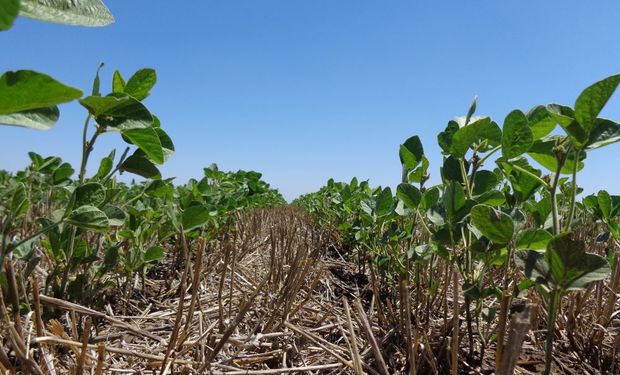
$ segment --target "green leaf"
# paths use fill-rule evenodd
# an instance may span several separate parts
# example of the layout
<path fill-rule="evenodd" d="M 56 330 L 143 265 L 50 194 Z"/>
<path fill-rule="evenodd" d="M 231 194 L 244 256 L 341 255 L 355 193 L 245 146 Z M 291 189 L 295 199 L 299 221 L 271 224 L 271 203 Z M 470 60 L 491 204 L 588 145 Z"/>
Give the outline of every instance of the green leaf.
<path fill-rule="evenodd" d="M 589 150 L 599 148 L 620 141 L 620 124 L 616 123 L 613 121 L 605 119 L 598 118 L 595 120 L 595 124 L 590 134 L 589 140 L 586 145 L 586 149 Z"/>
<path fill-rule="evenodd" d="M 414 169 L 421 161 L 424 153 L 422 144 L 418 136 L 412 136 L 405 141 L 400 147 L 400 151 L 399 153 L 401 164 L 405 166 L 409 170 Z"/>
<path fill-rule="evenodd" d="M 101 69 L 104 65 L 103 61 L 99 66 L 96 72 L 96 74 L 93 83 L 91 94 L 93 96 L 101 96 L 100 89 L 100 79 L 99 74 Z"/>
<path fill-rule="evenodd" d="M 553 238 L 549 243 L 545 255 L 545 259 L 548 264 L 556 284 L 564 290 L 577 290 L 584 289 L 591 282 L 604 279 L 610 274 L 610 268 L 607 260 L 603 257 L 585 252 L 585 241 L 574 239 L 571 232 L 561 234 Z"/>
<path fill-rule="evenodd" d="M 438 186 L 435 186 L 428 189 L 423 193 L 421 202 L 420 203 L 421 207 L 425 210 L 429 209 L 436 204 L 439 200 L 440 190 Z"/>
<path fill-rule="evenodd" d="M 549 266 L 545 260 L 545 255 L 541 252 L 533 250 L 522 250 L 515 253 L 515 262 L 518 267 L 523 268 L 526 276 L 548 292 L 555 287 L 554 286 Z"/>
<path fill-rule="evenodd" d="M 458 219 L 461 209 L 465 207 L 467 200 L 463 186 L 459 183 L 455 181 L 451 181 L 445 185 L 444 190 L 443 200 L 445 207 L 448 221 L 452 229 L 455 228 L 457 219 Z"/>
<path fill-rule="evenodd" d="M 135 128 L 124 130 L 122 131 L 122 135 L 128 139 L 133 144 L 140 148 L 146 155 L 150 159 L 155 163 L 160 164 L 164 163 L 164 151 L 160 142 L 160 138 L 154 128 L 150 127 L 145 128 Z"/>
<path fill-rule="evenodd" d="M 486 237 L 493 242 L 497 244 L 504 244 L 510 242 L 514 233 L 514 224 L 512 218 L 508 215 L 490 206 L 482 204 L 478 204 L 472 208 L 470 213 L 472 222 L 477 229 Z"/>
<path fill-rule="evenodd" d="M 491 125 L 491 119 L 488 117 L 483 117 L 457 130 L 452 137 L 452 143 L 450 149 L 450 153 L 456 157 L 463 158 L 471 146 L 476 142 L 480 140 Z"/>
<path fill-rule="evenodd" d="M 188 232 L 204 225 L 212 216 L 210 210 L 206 206 L 202 205 L 195 205 L 187 208 L 183 211 L 182 218 L 182 223 L 184 231 Z"/>
<path fill-rule="evenodd" d="M 490 190 L 478 195 L 473 197 L 475 201 L 480 204 L 485 204 L 490 206 L 494 206 L 494 207 L 502 205 L 506 200 L 504 195 L 501 191 L 495 190 Z"/>
<path fill-rule="evenodd" d="M 437 137 L 439 146 L 441 147 L 444 153 L 450 153 L 452 145 L 454 135 L 460 128 L 459 124 L 455 121 L 452 120 L 448 122 L 445 130 L 439 133 Z"/>
<path fill-rule="evenodd" d="M 73 193 L 68 206 L 68 210 L 74 209 L 86 205 L 95 206 L 95 207 L 100 205 L 105 201 L 106 195 L 104 187 L 100 184 L 95 182 L 90 182 L 77 187 L 76 187 Z"/>
<path fill-rule="evenodd" d="M 164 257 L 165 250 L 161 247 L 154 246 L 149 248 L 145 251 L 144 258 L 145 263 L 149 263 L 156 262 L 160 260 Z"/>
<path fill-rule="evenodd" d="M 617 88 L 620 83 L 620 73 L 606 78 L 593 84 L 587 88 L 580 94 L 575 103 L 575 118 L 584 129 L 588 135 L 593 128 L 597 117 Z"/>
<path fill-rule="evenodd" d="M 10 210 L 12 217 L 18 217 L 25 214 L 29 206 L 28 198 L 26 193 L 26 189 L 24 184 L 20 182 L 14 190 L 11 202 Z"/>
<path fill-rule="evenodd" d="M 508 160 L 518 156 L 528 151 L 533 142 L 533 134 L 529 126 L 526 116 L 520 110 L 515 110 L 508 114 L 504 122 L 502 141 L 502 153 L 504 158 Z"/>
<path fill-rule="evenodd" d="M 129 172 L 146 178 L 150 178 L 157 179 L 161 177 L 160 173 L 156 166 L 148 159 L 144 153 L 137 149 L 135 153 L 130 156 L 123 162 L 119 168 L 119 171 L 124 172 Z"/>
<path fill-rule="evenodd" d="M 106 215 L 108 217 L 110 226 L 121 226 L 125 223 L 126 215 L 124 211 L 118 207 L 113 205 L 106 205 L 103 209 L 103 211 Z"/>
<path fill-rule="evenodd" d="M 47 75 L 33 71 L 27 70 L 14 71 L 16 72 L 9 71 L 0 76 L 0 115 L 26 111 L 30 110 L 50 107 L 82 97 L 82 91 L 63 84 Z"/>
<path fill-rule="evenodd" d="M 573 144 L 578 148 L 580 148 L 588 141 L 590 129 L 587 129 L 576 120 L 574 111 L 569 107 L 554 104 L 547 106 L 547 108 L 552 117 L 556 120 L 565 131 Z"/>
<path fill-rule="evenodd" d="M 124 79 L 121 74 L 118 70 L 116 70 L 113 75 L 113 79 L 112 90 L 113 93 L 124 93 L 126 84 Z"/>
<path fill-rule="evenodd" d="M 137 100 L 128 96 L 122 96 L 118 97 L 114 96 L 99 97 L 95 96 L 89 96 L 78 101 L 96 118 L 96 121 L 103 126 L 110 126 L 122 131 L 132 129 L 150 127 L 153 123 L 153 117 L 145 106 Z"/>
<path fill-rule="evenodd" d="M 388 215 L 392 212 L 394 203 L 392 193 L 390 188 L 386 186 L 379 194 L 375 199 L 376 205 L 376 213 L 377 217 L 383 217 Z"/>
<path fill-rule="evenodd" d="M 54 106 L 50 107 L 32 109 L 8 114 L 0 115 L 0 124 L 29 128 L 39 130 L 48 130 L 59 120 L 59 112 L 58 107 Z"/>
<path fill-rule="evenodd" d="M 530 228 L 525 230 L 518 233 L 516 240 L 515 249 L 520 250 L 528 249 L 531 250 L 545 250 L 549 242 L 553 237 L 553 235 L 547 231 L 543 229 L 535 228 Z"/>
<path fill-rule="evenodd" d="M 404 183 L 400 183 L 397 188 L 397 196 L 404 204 L 408 208 L 412 210 L 416 209 L 420 203 L 422 198 L 422 195 L 419 189 L 414 186 L 410 184 Z"/>
<path fill-rule="evenodd" d="M 124 92 L 128 94 L 138 100 L 142 100 L 149 96 L 150 91 L 155 84 L 157 79 L 155 70 L 149 68 L 145 68 L 137 71 L 127 82 L 124 88 Z"/>
<path fill-rule="evenodd" d="M 486 192 L 496 188 L 495 187 L 499 184 L 499 180 L 497 175 L 493 172 L 488 170 L 480 170 L 475 173 L 473 191 L 473 195 L 479 195 Z"/>
<path fill-rule="evenodd" d="M 104 26 L 114 22 L 114 18 L 104 3 L 100 0 L 21 0 L 20 15 L 26 17 L 45 21 L 72 25 L 87 26 Z"/>
<path fill-rule="evenodd" d="M 557 159 L 554 150 L 557 138 L 551 137 L 535 141 L 527 154 L 544 167 L 550 171 L 555 172 L 558 166 Z M 574 154 L 572 151 L 567 157 L 567 159 L 560 173 L 563 174 L 571 174 L 574 166 L 575 160 Z M 582 161 L 586 158 L 586 153 L 581 152 L 579 158 L 577 171 L 579 171 L 583 168 L 584 164 Z"/>
<path fill-rule="evenodd" d="M 70 178 L 74 173 L 75 171 L 69 163 L 63 163 L 56 169 L 54 171 L 52 175 L 52 185 L 58 185 L 64 183 L 70 180 Z"/>
<path fill-rule="evenodd" d="M 603 218 L 606 219 L 612 219 L 611 212 L 612 212 L 613 204 L 612 199 L 609 193 L 604 190 L 600 190 L 597 195 L 597 203 Z"/>
<path fill-rule="evenodd" d="M 18 14 L 19 8 L 19 0 L 0 0 L 0 30 L 7 30 L 11 28 L 13 24 L 14 20 Z"/>
<path fill-rule="evenodd" d="M 429 162 L 427 158 L 423 155 L 422 156 L 421 165 L 420 165 L 408 174 L 407 179 L 410 183 L 420 183 L 429 178 L 428 174 Z"/>
<path fill-rule="evenodd" d="M 444 159 L 442 168 L 440 170 L 443 181 L 456 181 L 463 184 L 463 175 L 460 168 L 460 162 L 458 158 L 452 155 L 451 155 Z M 469 167 L 469 166 L 466 160 L 465 162 L 465 168 L 467 172 Z"/>
<path fill-rule="evenodd" d="M 165 131 L 158 127 L 155 127 L 154 129 L 158 135 L 160 143 L 162 147 L 165 162 L 167 160 L 174 154 L 175 150 L 174 144 L 172 140 Z"/>
<path fill-rule="evenodd" d="M 96 175 L 98 179 L 102 179 L 104 178 L 111 172 L 113 168 L 113 164 L 115 156 L 115 150 L 113 150 L 109 155 L 103 158 L 102 159 Z"/>
<path fill-rule="evenodd" d="M 542 138 L 548 135 L 554 130 L 556 126 L 556 122 L 549 112 L 546 107 L 541 105 L 533 108 L 527 113 L 527 119 L 533 136 L 533 140 L 537 140 Z"/>
<path fill-rule="evenodd" d="M 109 226 L 109 221 L 105 213 L 96 207 L 87 205 L 79 207 L 72 212 L 66 220 L 70 224 L 80 228 L 98 231 L 105 231 Z"/>
<path fill-rule="evenodd" d="M 498 163 L 502 168 L 511 184 L 518 202 L 521 203 L 527 201 L 538 189 L 541 185 L 541 181 L 533 176 L 541 177 L 541 171 L 530 166 L 525 158 L 520 158 L 509 162 L 500 161 Z M 531 173 L 526 173 L 518 169 L 513 166 L 517 166 L 524 170 L 525 170 Z"/>

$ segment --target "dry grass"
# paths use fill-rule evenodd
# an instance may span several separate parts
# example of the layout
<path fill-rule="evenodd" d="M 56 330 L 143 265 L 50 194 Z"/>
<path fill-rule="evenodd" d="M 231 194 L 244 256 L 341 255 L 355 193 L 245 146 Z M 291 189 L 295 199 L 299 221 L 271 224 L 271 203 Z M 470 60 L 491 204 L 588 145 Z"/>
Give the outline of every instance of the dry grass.
<path fill-rule="evenodd" d="M 234 229 L 219 241 L 212 243 L 182 239 L 181 253 L 171 252 L 160 273 L 152 272 L 145 285 L 135 289 L 129 301 L 119 297 L 99 311 L 38 294 L 36 280 L 27 288 L 35 309 L 27 316 L 18 316 L 10 302 L 0 301 L 1 328 L 0 367 L 5 373 L 46 374 L 84 373 L 101 374 L 279 374 L 284 373 L 349 374 L 448 373 L 453 364 L 462 373 L 491 373 L 495 367 L 495 344 L 483 345 L 482 335 L 498 323 L 473 322 L 473 351 L 467 338 L 464 302 L 453 286 L 460 285 L 459 273 L 441 261 L 422 269 L 418 290 L 407 280 L 388 280 L 373 268 L 361 276 L 351 254 L 340 254 L 333 233 L 315 230 L 312 219 L 304 212 L 291 206 L 242 213 Z M 620 271 L 617 262 L 611 277 L 565 299 L 558 318 L 555 365 L 557 373 L 575 374 L 620 373 L 615 361 L 620 342 L 620 307 L 616 298 L 620 288 Z M 523 315 L 515 314 L 508 320 L 504 350 L 497 366 L 505 373 L 533 374 L 542 370 L 545 320 L 545 304 L 533 292 L 521 302 L 528 307 Z M 57 318 L 44 320 L 40 312 L 52 308 Z M 431 295 L 427 292 L 432 279 L 440 282 L 437 292 Z M 502 301 L 488 300 L 486 305 L 499 307 Z M 11 270 L 22 265 L 10 264 Z M 595 251 L 603 252 L 602 244 Z"/>

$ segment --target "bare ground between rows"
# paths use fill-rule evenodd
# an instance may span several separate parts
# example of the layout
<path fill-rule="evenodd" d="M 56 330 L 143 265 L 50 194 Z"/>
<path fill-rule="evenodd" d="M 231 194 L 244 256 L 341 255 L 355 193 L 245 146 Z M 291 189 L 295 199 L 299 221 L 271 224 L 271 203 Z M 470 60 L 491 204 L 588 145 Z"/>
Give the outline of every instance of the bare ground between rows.
<path fill-rule="evenodd" d="M 166 261 L 150 270 L 142 285 L 137 281 L 130 300 L 114 295 L 108 296 L 103 309 L 96 311 L 61 300 L 40 295 L 41 305 L 60 311 L 59 318 L 47 321 L 37 329 L 36 313 L 21 322 L 24 336 L 21 340 L 14 328 L 5 329 L 4 344 L 11 343 L 10 360 L 15 364 L 19 359 L 31 361 L 28 373 L 65 374 L 82 370 L 87 373 L 148 374 L 263 374 L 296 373 L 334 374 L 349 373 L 387 374 L 408 373 L 412 364 L 408 362 L 404 323 L 399 321 L 399 306 L 382 306 L 384 316 L 378 316 L 377 305 L 384 302 L 375 282 L 371 284 L 368 273 L 361 274 L 352 256 L 340 247 L 334 233 L 317 230 L 306 213 L 292 206 L 252 211 L 241 215 L 235 227 L 218 242 L 184 241 L 192 246 L 177 245 L 178 251 L 171 251 Z M 432 309 L 417 331 L 414 344 L 416 373 L 446 373 L 449 369 L 452 317 L 438 314 L 443 309 Z M 517 361 L 516 373 L 533 374 L 542 372 L 544 356 L 536 335 L 530 332 Z M 599 373 L 571 351 L 563 352 L 560 347 L 556 351 L 555 372 L 568 374 Z M 468 363 L 464 335 L 461 331 L 459 373 L 492 373 L 494 347 L 486 348 L 486 360 Z M 444 310 L 450 314 L 453 298 L 446 288 Z"/>

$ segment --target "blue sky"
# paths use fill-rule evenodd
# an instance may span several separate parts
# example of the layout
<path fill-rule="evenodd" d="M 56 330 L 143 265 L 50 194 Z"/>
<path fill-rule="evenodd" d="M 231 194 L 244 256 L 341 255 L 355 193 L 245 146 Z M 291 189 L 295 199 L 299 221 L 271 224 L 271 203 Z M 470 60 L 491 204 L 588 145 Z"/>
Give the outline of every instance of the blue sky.
<path fill-rule="evenodd" d="M 431 162 L 433 181 L 437 181 L 441 158 L 435 137 L 452 117 L 463 115 L 475 94 L 479 96 L 478 114 L 490 115 L 501 124 L 509 111 L 555 102 L 572 105 L 581 90 L 597 80 L 620 71 L 620 4 L 617 0 L 579 1 L 494 1 L 246 0 L 165 2 L 140 0 L 107 0 L 117 23 L 103 28 L 77 28 L 19 18 L 11 31 L 0 33 L 0 70 L 36 69 L 88 92 L 98 63 L 104 61 L 102 88 L 109 89 L 112 72 L 118 68 L 126 77 L 141 67 L 156 68 L 159 80 L 146 104 L 173 139 L 178 152 L 160 169 L 166 177 L 176 176 L 179 182 L 202 177 L 202 168 L 214 162 L 223 170 L 252 169 L 262 172 L 265 179 L 289 198 L 318 189 L 331 177 L 341 181 L 357 176 L 376 185 L 396 185 L 400 179 L 398 145 L 411 135 L 420 135 Z M 79 165 L 81 128 L 85 114 L 78 104 L 61 105 L 61 121 L 47 133 L 3 126 L 0 130 L 0 168 L 14 171 L 28 165 L 27 151 L 35 150 L 44 155 L 58 155 L 75 166 Z M 603 188 L 620 195 L 620 177 L 609 169 L 620 157 L 620 143 L 590 154 L 578 181 L 589 193 Z M 97 158 L 124 144 L 112 133 L 97 144 L 90 172 L 97 168 Z M 620 92 L 609 103 L 603 115 L 620 121 Z"/>

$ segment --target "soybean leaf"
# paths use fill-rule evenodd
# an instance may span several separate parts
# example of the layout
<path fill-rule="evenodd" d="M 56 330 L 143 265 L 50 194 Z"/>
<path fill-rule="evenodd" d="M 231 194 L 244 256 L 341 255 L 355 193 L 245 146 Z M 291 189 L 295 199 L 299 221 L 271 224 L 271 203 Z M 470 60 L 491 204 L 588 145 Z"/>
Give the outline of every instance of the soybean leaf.
<path fill-rule="evenodd" d="M 21 0 L 20 15 L 26 17 L 45 21 L 72 25 L 89 26 L 104 26 L 114 22 L 114 18 L 104 3 L 100 0 Z"/>
<path fill-rule="evenodd" d="M 526 114 L 528 121 L 534 140 L 540 139 L 546 136 L 554 130 L 556 126 L 556 122 L 545 107 L 540 105 L 533 108 Z"/>
<path fill-rule="evenodd" d="M 125 223 L 126 216 L 125 212 L 118 207 L 113 205 L 106 205 L 103 209 L 103 211 L 106 215 L 108 217 L 110 226 L 121 226 Z"/>
<path fill-rule="evenodd" d="M 556 283 L 564 290 L 579 290 L 584 288 L 591 282 L 606 278 L 610 271 L 609 265 L 606 259 L 597 255 L 585 252 L 585 241 L 574 239 L 571 233 L 563 233 L 553 238 L 549 243 L 545 255 L 545 259 L 554 278 Z"/>
<path fill-rule="evenodd" d="M 569 107 L 554 104 L 547 106 L 547 108 L 552 117 L 556 120 L 565 131 L 572 142 L 576 147 L 580 148 L 588 141 L 590 129 L 586 128 L 576 120 L 574 111 Z"/>
<path fill-rule="evenodd" d="M 126 84 L 124 79 L 121 74 L 118 70 L 116 70 L 113 75 L 112 92 L 115 93 L 124 93 Z"/>
<path fill-rule="evenodd" d="M 422 196 L 422 199 L 420 203 L 421 207 L 425 210 L 429 209 L 437 203 L 439 199 L 440 191 L 438 186 L 433 186 L 425 191 Z"/>
<path fill-rule="evenodd" d="M 463 175 L 461 171 L 460 162 L 456 156 L 451 155 L 444 159 L 442 168 L 440 170 L 443 181 L 456 181 L 463 184 Z M 469 163 L 466 161 L 464 161 L 466 173 L 469 168 Z"/>
<path fill-rule="evenodd" d="M 588 135 L 593 128 L 597 117 L 617 88 L 620 83 L 620 73 L 606 78 L 593 84 L 585 89 L 579 96 L 575 103 L 575 118 L 585 130 Z"/>
<path fill-rule="evenodd" d="M 446 211 L 448 221 L 452 229 L 456 226 L 457 219 L 462 216 L 460 211 L 466 206 L 467 200 L 464 190 L 463 186 L 459 183 L 455 181 L 451 181 L 445 185 L 443 199 Z"/>
<path fill-rule="evenodd" d="M 597 118 L 595 121 L 595 125 L 590 134 L 589 140 L 586 145 L 586 150 L 594 149 L 598 148 L 620 141 L 620 124 L 616 123 L 613 121 L 606 119 Z"/>
<path fill-rule="evenodd" d="M 537 228 L 529 228 L 525 230 L 518 233 L 515 243 L 515 248 L 518 250 L 528 249 L 531 250 L 545 250 L 549 242 L 553 237 L 553 235 L 547 231 L 543 229 Z"/>
<path fill-rule="evenodd" d="M 472 207 L 470 214 L 472 222 L 477 229 L 486 237 L 495 243 L 500 244 L 508 243 L 512 239 L 514 232 L 514 224 L 512 218 L 508 215 L 490 206 L 482 204 Z"/>
<path fill-rule="evenodd" d="M 428 178 L 429 161 L 423 154 L 422 157 L 421 164 L 413 170 L 408 174 L 407 178 L 410 183 L 420 183 Z"/>
<path fill-rule="evenodd" d="M 377 217 L 381 217 L 389 215 L 392 211 L 394 202 L 391 190 L 389 187 L 383 189 L 375 199 L 376 205 L 376 213 Z"/>
<path fill-rule="evenodd" d="M 418 206 L 422 198 L 422 195 L 419 189 L 414 186 L 410 184 L 404 183 L 400 183 L 397 188 L 397 196 L 403 203 L 408 209 L 415 210 Z"/>
<path fill-rule="evenodd" d="M 476 142 L 482 138 L 485 131 L 487 131 L 491 124 L 491 119 L 488 117 L 483 117 L 457 130 L 452 137 L 452 143 L 450 147 L 450 153 L 456 157 L 463 158 L 467 152 L 468 149 Z"/>
<path fill-rule="evenodd" d="M 82 92 L 79 90 L 66 85 L 44 74 L 29 70 L 20 70 L 15 72 L 11 71 L 5 72 L 0 78 L 0 115 L 30 110 L 50 107 L 82 97 Z"/>
<path fill-rule="evenodd" d="M 8 114 L 0 115 L 0 124 L 29 128 L 39 130 L 47 130 L 54 126 L 59 118 L 59 109 L 55 106 L 50 106 L 52 107 L 39 108 L 12 113 Z"/>
<path fill-rule="evenodd" d="M 154 128 L 150 127 L 145 128 L 135 128 L 124 130 L 122 131 L 122 135 L 127 138 L 130 142 L 138 147 L 155 163 L 160 164 L 164 162 L 164 151 L 160 142 L 160 138 Z"/>
<path fill-rule="evenodd" d="M 447 123 L 446 129 L 438 134 L 438 144 L 442 149 L 444 153 L 449 153 L 452 145 L 452 140 L 454 135 L 460 128 L 459 124 L 455 121 L 452 120 Z"/>
<path fill-rule="evenodd" d="M 68 212 L 73 209 L 86 205 L 95 206 L 95 207 L 101 205 L 105 201 L 106 195 L 104 187 L 100 184 L 95 182 L 90 182 L 77 187 L 73 192 L 72 196 L 68 205 Z"/>
<path fill-rule="evenodd" d="M 69 163 L 62 163 L 52 174 L 52 185 L 58 185 L 68 181 L 75 171 Z"/>
<path fill-rule="evenodd" d="M 515 252 L 515 262 L 517 266 L 523 268 L 526 276 L 527 277 L 548 292 L 555 287 L 554 285 L 549 266 L 545 260 L 545 255 L 541 252 L 533 250 L 523 250 Z"/>
<path fill-rule="evenodd" d="M 145 68 L 137 71 L 127 82 L 124 88 L 124 92 L 129 95 L 140 101 L 144 99 L 150 95 L 150 91 L 155 84 L 157 79 L 155 70 L 149 68 Z"/>
<path fill-rule="evenodd" d="M 158 127 L 154 127 L 160 142 L 163 151 L 164 161 L 168 160 L 172 155 L 175 151 L 174 143 L 167 133 Z"/>
<path fill-rule="evenodd" d="M 29 203 L 28 198 L 26 194 L 26 189 L 24 184 L 20 182 L 14 190 L 11 202 L 10 210 L 12 217 L 18 217 L 25 213 L 29 207 Z"/>
<path fill-rule="evenodd" d="M 501 191 L 495 190 L 490 190 L 481 194 L 474 196 L 475 203 L 484 204 L 495 207 L 502 205 L 506 200 L 505 196 Z"/>
<path fill-rule="evenodd" d="M 147 178 L 152 178 L 157 179 L 161 177 L 160 173 L 156 166 L 151 162 L 141 150 L 136 150 L 136 152 L 127 158 L 119 167 L 119 171 L 124 172 L 129 172 Z"/>
<path fill-rule="evenodd" d="M 109 155 L 101 159 L 100 165 L 97 172 L 97 178 L 102 179 L 106 177 L 112 170 L 113 168 L 113 164 L 115 156 L 115 150 L 113 150 Z"/>
<path fill-rule="evenodd" d="M 548 170 L 555 172 L 558 165 L 556 156 L 554 150 L 557 138 L 551 137 L 535 141 L 527 154 Z M 567 159 L 560 173 L 564 174 L 568 174 L 572 173 L 575 161 L 574 153 L 572 152 L 568 154 Z M 577 171 L 579 171 L 583 168 L 584 164 L 582 161 L 586 158 L 586 153 L 582 152 L 581 151 L 578 163 Z"/>
<path fill-rule="evenodd" d="M 147 249 L 144 254 L 144 262 L 147 263 L 157 262 L 163 258 L 165 250 L 161 247 L 155 246 Z"/>
<path fill-rule="evenodd" d="M 202 205 L 195 205 L 186 208 L 182 214 L 182 223 L 185 233 L 200 227 L 206 223 L 212 216 L 210 210 L 206 206 Z"/>
<path fill-rule="evenodd" d="M 93 96 L 101 96 L 100 89 L 100 78 L 99 74 L 101 69 L 104 65 L 103 61 L 99 66 L 96 72 L 95 79 L 94 77 L 93 84 L 91 94 Z"/>
<path fill-rule="evenodd" d="M 509 162 L 500 161 L 498 163 L 502 168 L 504 170 L 508 180 L 511 184 L 518 202 L 525 202 L 536 192 L 541 185 L 540 180 L 532 176 L 532 175 L 540 177 L 541 175 L 541 171 L 530 166 L 525 158 L 520 158 Z M 513 167 L 516 166 L 531 173 L 529 174 Z"/>
<path fill-rule="evenodd" d="M 144 105 L 134 98 L 127 96 L 108 96 L 104 97 L 90 96 L 79 100 L 80 104 L 86 108 L 95 118 L 98 123 L 103 126 L 109 126 L 122 131 L 124 130 L 150 127 L 153 123 L 153 117 Z"/>
<path fill-rule="evenodd" d="M 480 170 L 475 173 L 473 191 L 473 195 L 479 195 L 495 188 L 499 184 L 499 180 L 497 175 L 493 172 L 488 170 Z"/>
<path fill-rule="evenodd" d="M 612 198 L 608 192 L 604 190 L 600 190 L 597 195 L 597 200 L 598 206 L 600 210 L 602 218 L 607 219 L 613 219 L 611 214 L 613 206 Z"/>
<path fill-rule="evenodd" d="M 511 159 L 520 155 L 528 151 L 533 142 L 533 134 L 530 128 L 525 114 L 518 110 L 515 110 L 508 114 L 504 122 L 502 141 L 502 154 L 505 159 Z"/>
<path fill-rule="evenodd" d="M 109 221 L 106 214 L 96 207 L 87 205 L 76 208 L 66 220 L 66 222 L 80 228 L 98 231 L 105 231 L 109 226 Z"/>
<path fill-rule="evenodd" d="M 405 141 L 400 147 L 399 153 L 401 164 L 409 170 L 414 169 L 421 161 L 424 153 L 422 144 L 418 136 L 412 136 Z"/>
<path fill-rule="evenodd" d="M 18 14 L 19 10 L 19 0 L 0 0 L 0 30 L 7 30 L 11 28 L 13 24 L 14 20 Z"/>

